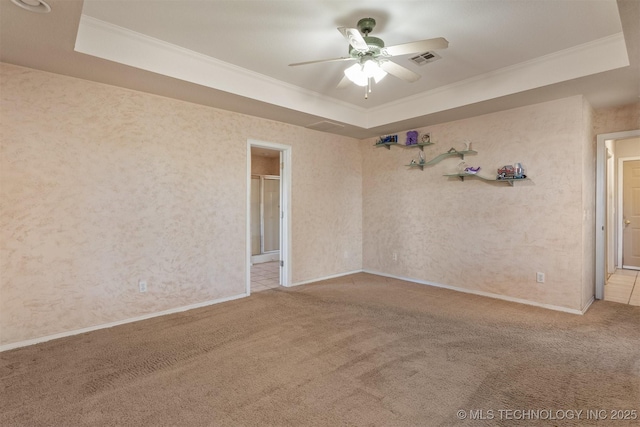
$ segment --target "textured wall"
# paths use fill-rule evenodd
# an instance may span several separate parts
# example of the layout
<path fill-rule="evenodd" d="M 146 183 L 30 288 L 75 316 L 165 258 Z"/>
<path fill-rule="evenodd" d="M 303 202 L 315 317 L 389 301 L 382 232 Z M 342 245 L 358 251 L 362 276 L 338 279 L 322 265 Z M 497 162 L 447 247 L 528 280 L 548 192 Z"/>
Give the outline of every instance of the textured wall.
<path fill-rule="evenodd" d="M 425 128 L 437 144 L 424 150 L 428 159 L 469 139 L 479 154 L 464 159 L 491 177 L 500 165 L 522 162 L 532 180 L 511 186 L 468 179 L 464 183 L 441 174 L 455 171 L 460 159 L 450 158 L 421 172 L 403 167 L 419 154 L 417 150 L 374 148 L 372 139 L 361 142 L 308 129 L 0 63 L 0 138 L 0 345 L 93 326 L 243 293 L 245 272 L 247 138 L 292 145 L 292 281 L 296 283 L 365 268 L 374 271 L 577 309 L 589 298 L 590 219 L 591 149 L 587 140 L 594 134 L 640 129 L 640 104 L 592 112 L 580 96 Z M 137 293 L 137 281 L 148 280 L 149 293 Z M 546 272 L 547 284 L 535 284 L 535 271 Z"/>
<path fill-rule="evenodd" d="M 640 102 L 629 105 L 611 108 L 606 108 L 595 110 L 593 123 L 595 135 L 601 134 L 627 131 L 640 129 Z"/>
<path fill-rule="evenodd" d="M 251 170 L 252 174 L 257 175 L 271 175 L 280 176 L 280 170 L 279 166 L 280 162 L 279 157 L 266 157 L 252 154 L 251 159 Z"/>
<path fill-rule="evenodd" d="M 531 179 L 511 187 L 504 183 L 490 183 L 468 178 L 463 182 L 455 178 L 447 178 L 442 174 L 455 172 L 460 159 L 452 157 L 422 171 L 404 167 L 419 154 L 417 150 L 394 147 L 390 150 L 373 146 L 374 139 L 363 142 L 364 162 L 363 185 L 364 269 L 473 290 L 487 292 L 575 309 L 581 309 L 583 280 L 583 177 L 585 134 L 582 97 L 574 97 L 448 123 L 417 130 L 431 132 L 434 145 L 424 149 L 427 160 L 453 147 L 461 151 L 467 138 L 479 155 L 465 157 L 468 164 L 482 167 L 481 174 L 494 176 L 498 167 L 516 162 L 522 163 Z M 536 272 L 546 273 L 546 284 L 536 284 Z M 393 261 L 392 252 L 398 253 L 398 261 Z M 398 138 L 403 142 L 406 136 L 402 131 Z"/>
<path fill-rule="evenodd" d="M 249 138 L 292 145 L 293 166 L 293 283 L 361 269 L 361 154 L 357 141 L 288 125 L 114 87 L 0 63 L 1 80 L 1 222 L 0 345 L 121 320 L 196 303 L 242 294 L 245 290 L 247 146 Z M 138 293 L 137 284 L 140 279 L 148 280 L 148 293 Z"/>

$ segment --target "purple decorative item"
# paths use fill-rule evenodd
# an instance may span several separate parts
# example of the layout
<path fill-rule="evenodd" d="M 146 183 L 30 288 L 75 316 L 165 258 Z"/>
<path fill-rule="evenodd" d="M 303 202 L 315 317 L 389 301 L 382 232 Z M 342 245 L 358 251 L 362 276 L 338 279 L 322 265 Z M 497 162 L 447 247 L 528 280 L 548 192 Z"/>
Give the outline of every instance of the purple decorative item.
<path fill-rule="evenodd" d="M 408 131 L 407 134 L 406 145 L 414 145 L 418 143 L 418 132 L 416 131 Z"/>
<path fill-rule="evenodd" d="M 473 167 L 469 166 L 471 167 L 467 167 L 463 170 L 468 174 L 476 174 L 480 169 L 480 167 Z"/>

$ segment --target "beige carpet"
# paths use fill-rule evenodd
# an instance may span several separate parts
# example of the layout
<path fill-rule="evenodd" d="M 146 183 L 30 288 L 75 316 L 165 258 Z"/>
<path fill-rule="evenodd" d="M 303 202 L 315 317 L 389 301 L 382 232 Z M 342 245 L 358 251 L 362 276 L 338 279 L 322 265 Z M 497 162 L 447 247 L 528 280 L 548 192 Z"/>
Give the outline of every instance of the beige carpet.
<path fill-rule="evenodd" d="M 539 426 L 640 425 L 639 421 L 611 420 L 613 410 L 640 411 L 640 308 L 598 300 L 583 317 L 364 274 L 359 274 L 301 287 L 260 292 L 244 299 L 0 353 L 0 426 L 474 426 Z M 596 423 L 595 416 L 608 418 Z"/>

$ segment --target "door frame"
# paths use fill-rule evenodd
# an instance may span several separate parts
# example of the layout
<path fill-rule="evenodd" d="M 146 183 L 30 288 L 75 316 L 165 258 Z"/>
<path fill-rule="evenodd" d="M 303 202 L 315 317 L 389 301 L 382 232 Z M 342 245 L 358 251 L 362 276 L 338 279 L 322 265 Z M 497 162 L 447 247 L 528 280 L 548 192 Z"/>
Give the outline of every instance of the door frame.
<path fill-rule="evenodd" d="M 605 173 L 606 169 L 606 141 L 640 137 L 640 129 L 628 131 L 602 134 L 597 135 L 596 142 L 596 219 L 595 223 L 596 247 L 595 261 L 596 299 L 604 299 L 604 287 L 606 279 L 606 273 L 605 269 L 606 261 L 605 257 L 606 233 L 606 177 Z"/>
<path fill-rule="evenodd" d="M 246 250 L 245 271 L 246 293 L 250 296 L 251 280 L 251 223 L 250 219 L 251 202 L 250 198 L 251 190 L 251 148 L 256 147 L 263 148 L 280 152 L 280 196 L 281 202 L 280 253 L 280 285 L 287 287 L 291 286 L 291 171 L 292 147 L 288 145 L 252 139 L 247 139 L 247 167 L 246 222 Z"/>
<path fill-rule="evenodd" d="M 624 215 L 623 208 L 624 204 L 623 177 L 624 176 L 623 172 L 624 162 L 640 160 L 640 156 L 634 156 L 630 157 L 618 158 L 617 170 L 618 174 L 617 186 L 616 190 L 617 194 L 617 219 L 616 217 L 618 243 L 617 258 L 617 265 L 621 268 L 628 268 L 623 265 L 623 258 L 624 244 L 623 240 L 624 228 Z"/>

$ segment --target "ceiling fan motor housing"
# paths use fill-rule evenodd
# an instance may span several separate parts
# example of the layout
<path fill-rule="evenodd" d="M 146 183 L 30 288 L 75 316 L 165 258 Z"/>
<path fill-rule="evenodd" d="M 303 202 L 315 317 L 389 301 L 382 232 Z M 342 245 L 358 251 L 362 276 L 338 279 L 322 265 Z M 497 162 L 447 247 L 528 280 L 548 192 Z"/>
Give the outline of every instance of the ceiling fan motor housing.
<path fill-rule="evenodd" d="M 371 53 L 375 55 L 379 54 L 381 49 L 383 49 L 385 45 L 383 40 L 379 38 L 370 36 L 364 36 L 363 38 L 370 50 L 366 53 Z M 349 44 L 349 52 L 351 56 L 356 58 L 362 55 L 362 52 L 357 51 Z"/>
<path fill-rule="evenodd" d="M 363 18 L 358 21 L 357 26 L 358 30 L 366 36 L 367 35 L 371 32 L 376 25 L 376 23 L 375 19 L 371 18 Z"/>

